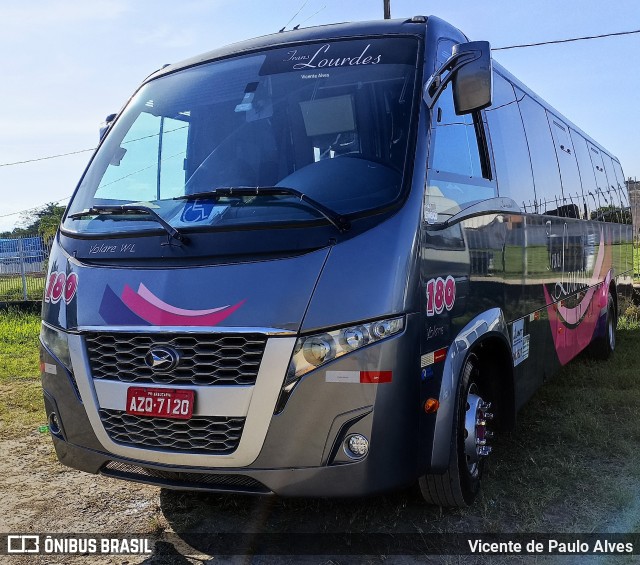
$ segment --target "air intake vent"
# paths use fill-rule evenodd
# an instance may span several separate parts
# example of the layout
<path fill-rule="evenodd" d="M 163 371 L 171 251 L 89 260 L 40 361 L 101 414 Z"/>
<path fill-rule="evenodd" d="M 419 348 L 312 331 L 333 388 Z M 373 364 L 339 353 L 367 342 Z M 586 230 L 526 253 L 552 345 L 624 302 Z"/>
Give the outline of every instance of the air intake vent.
<path fill-rule="evenodd" d="M 206 416 L 195 416 L 188 420 L 177 420 L 164 418 L 142 417 L 115 410 L 100 409 L 99 414 L 105 429 L 111 440 L 119 444 L 137 448 L 166 450 L 190 453 L 224 455 L 236 451 L 241 436 L 245 418 L 237 418 Z"/>
<path fill-rule="evenodd" d="M 271 491 L 262 484 L 249 476 L 234 474 L 214 474 L 157 470 L 140 466 L 112 461 L 102 467 L 101 473 L 107 476 L 155 484 L 168 487 L 199 488 L 209 490 L 234 491 L 265 494 Z"/>
<path fill-rule="evenodd" d="M 141 384 L 151 383 L 162 384 L 182 384 L 202 386 L 211 385 L 254 385 L 266 343 L 266 337 L 262 335 L 163 334 L 90 333 L 85 335 L 92 376 L 97 379 L 111 380 Z M 145 363 L 145 357 L 150 350 L 157 347 L 169 347 L 177 352 L 179 359 L 178 366 L 169 373 L 156 372 Z"/>

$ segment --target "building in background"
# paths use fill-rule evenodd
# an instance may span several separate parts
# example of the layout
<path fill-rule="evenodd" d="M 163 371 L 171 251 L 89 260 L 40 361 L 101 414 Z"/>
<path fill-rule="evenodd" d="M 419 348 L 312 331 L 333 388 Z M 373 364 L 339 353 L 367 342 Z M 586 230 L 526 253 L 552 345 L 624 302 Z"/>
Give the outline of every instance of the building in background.
<path fill-rule="evenodd" d="M 640 219 L 638 215 L 640 211 L 640 181 L 629 178 L 626 183 L 627 185 L 629 195 L 630 205 L 633 221 L 633 226 L 634 240 L 637 241 L 640 236 Z"/>

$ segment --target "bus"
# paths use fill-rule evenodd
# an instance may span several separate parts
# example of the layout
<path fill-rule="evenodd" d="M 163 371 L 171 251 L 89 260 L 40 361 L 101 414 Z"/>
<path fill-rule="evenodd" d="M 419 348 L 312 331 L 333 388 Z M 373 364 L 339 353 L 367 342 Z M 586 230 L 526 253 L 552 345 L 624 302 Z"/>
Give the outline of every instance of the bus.
<path fill-rule="evenodd" d="M 101 131 L 101 140 L 70 201 L 52 249 L 42 311 L 41 374 L 50 433 L 60 462 L 78 470 L 175 489 L 295 496 L 349 497 L 379 493 L 418 483 L 426 502 L 443 506 L 469 506 L 478 493 L 494 434 L 514 427 L 518 410 L 546 379 L 586 348 L 604 359 L 614 351 L 617 320 L 632 291 L 632 230 L 623 172 L 617 159 L 493 60 L 488 42 L 474 41 L 438 17 L 417 16 L 410 19 L 340 24 L 284 32 L 228 46 L 163 68 L 152 74 Z"/>

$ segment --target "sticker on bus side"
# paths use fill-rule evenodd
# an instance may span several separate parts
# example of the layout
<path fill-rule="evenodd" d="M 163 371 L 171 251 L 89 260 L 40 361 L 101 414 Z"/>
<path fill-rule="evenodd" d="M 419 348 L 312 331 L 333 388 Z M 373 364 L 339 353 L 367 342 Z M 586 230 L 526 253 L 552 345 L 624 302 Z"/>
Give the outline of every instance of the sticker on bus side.
<path fill-rule="evenodd" d="M 454 277 L 450 275 L 444 279 L 440 277 L 430 279 L 426 285 L 427 306 L 426 311 L 427 316 L 432 316 L 437 314 L 441 314 L 444 310 L 449 311 L 454 307 L 456 296 L 456 283 Z"/>
<path fill-rule="evenodd" d="M 434 364 L 443 361 L 446 357 L 447 351 L 446 347 L 426 354 L 421 356 L 421 367 L 423 368 Z"/>
<path fill-rule="evenodd" d="M 44 297 L 45 303 L 57 304 L 62 298 L 66 304 L 69 304 L 74 297 L 76 293 L 78 285 L 78 277 L 76 273 L 71 272 L 68 276 L 63 272 L 52 271 L 49 275 Z"/>
<path fill-rule="evenodd" d="M 529 354 L 529 335 L 524 335 L 524 318 L 514 321 L 512 328 L 512 353 L 514 366 L 516 366 L 528 358 Z"/>
<path fill-rule="evenodd" d="M 326 382 L 339 383 L 377 384 L 382 383 L 388 383 L 392 381 L 392 371 L 327 371 L 326 376 Z"/>

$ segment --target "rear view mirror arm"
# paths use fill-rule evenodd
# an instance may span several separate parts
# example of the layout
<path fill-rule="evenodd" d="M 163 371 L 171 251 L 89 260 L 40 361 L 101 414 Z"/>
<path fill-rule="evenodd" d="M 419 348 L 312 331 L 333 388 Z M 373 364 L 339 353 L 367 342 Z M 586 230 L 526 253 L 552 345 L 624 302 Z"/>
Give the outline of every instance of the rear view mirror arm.
<path fill-rule="evenodd" d="M 471 50 L 453 54 L 429 79 L 425 84 L 423 91 L 423 99 L 427 106 L 431 109 L 441 94 L 445 89 L 459 68 L 477 59 L 481 56 L 481 51 Z M 447 71 L 449 71 L 443 80 L 442 76 Z"/>

